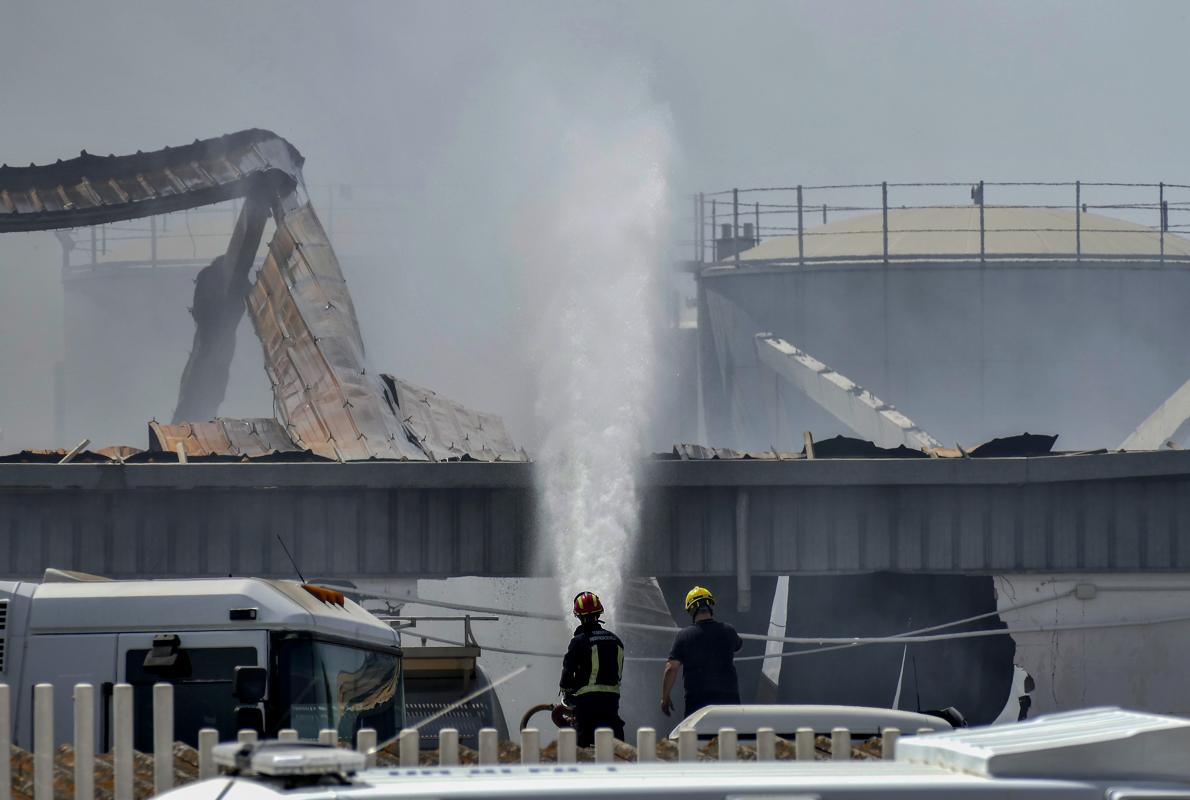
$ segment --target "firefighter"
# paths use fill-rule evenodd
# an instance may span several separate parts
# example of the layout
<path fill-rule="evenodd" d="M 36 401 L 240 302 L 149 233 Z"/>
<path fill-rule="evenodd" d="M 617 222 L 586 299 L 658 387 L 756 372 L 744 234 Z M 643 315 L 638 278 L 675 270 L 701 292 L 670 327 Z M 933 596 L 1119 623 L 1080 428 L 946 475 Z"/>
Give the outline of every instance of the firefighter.
<path fill-rule="evenodd" d="M 742 647 L 743 641 L 732 625 L 714 620 L 714 596 L 707 588 L 696 586 L 686 594 L 685 609 L 692 617 L 692 624 L 681 630 L 676 636 L 665 666 L 661 698 L 661 711 L 669 717 L 674 705 L 669 697 L 679 671 L 683 670 L 685 713 L 686 718 L 704 706 L 721 704 L 740 705 L 738 679 L 734 665 L 734 654 Z"/>
<path fill-rule="evenodd" d="M 624 647 L 620 639 L 612 632 L 603 628 L 600 618 L 604 609 L 598 597 L 592 592 L 584 591 L 574 597 L 573 614 L 579 621 L 563 661 L 560 685 L 566 704 L 575 708 L 578 747 L 592 746 L 594 739 L 594 731 L 601 727 L 611 728 L 617 740 L 624 740 L 624 722 L 619 716 L 620 687 L 623 671 Z"/>

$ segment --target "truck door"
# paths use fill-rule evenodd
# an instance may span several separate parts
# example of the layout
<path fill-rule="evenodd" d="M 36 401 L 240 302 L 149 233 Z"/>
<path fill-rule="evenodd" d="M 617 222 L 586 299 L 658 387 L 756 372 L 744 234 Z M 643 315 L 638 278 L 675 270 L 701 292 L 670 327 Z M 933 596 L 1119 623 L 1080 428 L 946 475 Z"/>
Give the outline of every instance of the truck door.
<path fill-rule="evenodd" d="M 174 684 L 175 740 L 197 746 L 197 732 L 205 726 L 218 729 L 221 742 L 235 738 L 234 711 L 236 702 L 232 694 L 234 671 L 236 666 L 267 666 L 267 632 L 243 630 L 239 631 L 169 631 L 120 634 L 117 649 L 118 680 L 133 685 L 134 725 L 134 748 L 142 752 L 152 752 L 152 686 L 160 681 Z M 167 664 L 155 663 L 146 666 L 146 660 L 153 648 L 154 636 L 177 635 L 176 654 Z"/>

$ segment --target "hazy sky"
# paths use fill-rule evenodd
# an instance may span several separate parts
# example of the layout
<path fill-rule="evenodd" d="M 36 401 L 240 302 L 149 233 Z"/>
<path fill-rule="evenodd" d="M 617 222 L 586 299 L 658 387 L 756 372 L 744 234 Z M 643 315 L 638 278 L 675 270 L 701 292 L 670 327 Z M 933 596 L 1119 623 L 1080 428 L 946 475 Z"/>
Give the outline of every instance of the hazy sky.
<path fill-rule="evenodd" d="M 645 104 L 671 116 L 676 156 L 671 182 L 685 212 L 685 192 L 737 185 L 859 180 L 1012 178 L 1190 180 L 1183 156 L 1190 138 L 1185 107 L 1187 3 L 923 2 L 910 3 L 510 2 L 184 2 L 65 3 L 0 0 L 0 49 L 5 55 L 0 91 L 0 163 L 41 163 L 75 155 L 155 149 L 248 127 L 269 127 L 304 152 L 309 182 L 392 186 L 391 240 L 347 267 L 373 365 L 507 416 L 523 436 L 529 420 L 524 372 L 523 287 L 516 276 L 517 238 L 535 235 L 523 213 L 556 164 L 558 119 L 588 111 L 595 94 L 603 114 L 615 115 L 615 81 L 624 81 L 625 114 Z M 53 361 L 61 357 L 61 309 L 57 246 L 47 234 L 0 240 L 0 450 L 49 443 Z M 147 410 L 144 416 L 168 417 L 173 407 Z"/>

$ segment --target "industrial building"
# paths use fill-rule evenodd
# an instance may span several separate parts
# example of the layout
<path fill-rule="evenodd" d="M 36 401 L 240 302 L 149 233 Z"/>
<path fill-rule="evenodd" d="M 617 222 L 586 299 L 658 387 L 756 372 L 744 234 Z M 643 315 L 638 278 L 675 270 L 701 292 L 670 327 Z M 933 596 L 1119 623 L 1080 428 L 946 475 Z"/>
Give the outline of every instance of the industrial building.
<path fill-rule="evenodd" d="M 987 194 L 1017 189 L 980 183 L 943 186 L 865 185 L 881 204 L 806 202 L 838 187 L 767 190 L 763 200 L 703 196 L 696 202 L 695 318 L 676 316 L 662 349 L 674 362 L 664 400 L 681 442 L 641 465 L 642 535 L 632 570 L 656 582 L 671 607 L 691 581 L 714 582 L 724 615 L 748 632 L 767 629 L 775 602 L 804 653 L 787 653 L 774 687 L 760 680 L 763 643 L 750 642 L 740 669 L 747 699 L 766 691 L 783 700 L 887 705 L 910 673 L 924 706 L 957 705 L 975 722 L 997 718 L 1016 698 L 1018 675 L 1050 676 L 1036 702 L 1039 710 L 1103 702 L 1182 712 L 1180 664 L 1190 655 L 1190 636 L 1159 641 L 1152 625 L 1188 626 L 1172 612 L 1190 587 L 1190 531 L 1183 530 L 1190 456 L 1167 445 L 1190 414 L 1178 390 L 1190 376 L 1179 311 L 1190 297 L 1190 242 L 1177 235 L 1180 185 L 1126 187 L 1156 197 L 1083 206 L 1082 198 L 1114 187 L 1075 183 L 1042 188 L 1074 194 L 1074 202 L 985 204 Z M 68 356 L 60 389 L 63 404 L 89 386 L 100 410 L 120 404 L 119 377 L 90 366 L 88 336 L 144 275 L 194 288 L 193 325 L 174 325 L 169 336 L 194 337 L 170 422 L 147 421 L 147 439 L 114 448 L 13 453 L 0 459 L 0 576 L 33 577 L 50 566 L 119 576 L 288 575 L 293 567 L 280 542 L 326 578 L 361 582 L 460 576 L 518 577 L 534 574 L 535 468 L 495 415 L 473 410 L 369 366 L 342 268 L 301 178 L 302 155 L 268 131 L 246 131 L 177 148 L 124 157 L 82 157 L 46 167 L 0 168 L 0 232 L 108 224 L 231 202 L 231 237 L 208 261 L 163 255 L 103 268 L 74 234 L 62 262 L 78 355 Z M 235 355 L 258 339 L 275 416 L 219 417 Z M 884 636 L 961 625 L 963 636 L 895 646 L 805 648 L 815 637 Z M 972 191 L 969 203 L 918 199 L 917 208 L 889 204 L 890 189 L 920 198 L 926 190 Z M 1071 655 L 1089 636 L 1076 620 L 1119 658 Z M 177 321 L 180 309 L 146 310 L 154 329 Z M 1128 677 L 1127 658 L 1149 657 L 1144 675 Z M 1124 440 L 1148 443 L 1142 452 L 1116 452 Z"/>

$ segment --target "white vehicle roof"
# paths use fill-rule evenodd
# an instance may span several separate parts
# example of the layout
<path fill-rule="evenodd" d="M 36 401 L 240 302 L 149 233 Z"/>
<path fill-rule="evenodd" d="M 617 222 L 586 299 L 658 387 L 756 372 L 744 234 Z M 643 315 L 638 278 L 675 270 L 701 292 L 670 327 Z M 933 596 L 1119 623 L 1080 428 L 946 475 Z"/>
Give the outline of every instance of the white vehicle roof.
<path fill-rule="evenodd" d="M 872 707 L 835 705 L 713 705 L 702 708 L 680 722 L 669 734 L 669 738 L 677 739 L 681 730 L 694 730 L 701 736 L 715 736 L 721 727 L 734 728 L 740 733 L 750 735 L 763 727 L 770 727 L 779 735 L 791 734 L 801 727 L 811 728 L 818 733 L 827 733 L 836 727 L 843 727 L 855 734 L 869 735 L 878 733 L 886 728 L 896 728 L 904 734 L 912 734 L 923 728 L 929 728 L 935 731 L 948 731 L 952 729 L 950 723 L 939 717 L 913 712 Z"/>
<path fill-rule="evenodd" d="M 252 777 L 216 778 L 162 795 L 173 800 L 279 800 L 385 800 L 410 797 L 461 798 L 674 798 L 819 798 L 823 800 L 893 797 L 900 798 L 1054 800 L 1190 798 L 1190 760 L 1185 758 L 1190 721 L 1109 708 L 1046 716 L 1034 721 L 901 739 L 896 761 L 728 762 L 505 765 L 363 770 L 345 784 L 286 789 L 283 782 Z"/>
<path fill-rule="evenodd" d="M 9 591 L 30 592 L 31 602 L 28 629 L 30 634 L 44 634 L 119 631 L 166 631 L 240 629 L 310 630 L 374 645 L 397 646 L 399 640 L 394 630 L 348 598 L 341 604 L 320 600 L 295 581 L 250 578 L 135 580 L 107 580 L 56 572 L 47 574 L 47 583 L 18 585 Z M 255 609 L 255 619 L 230 619 L 232 609 Z"/>

